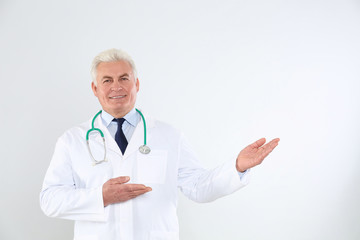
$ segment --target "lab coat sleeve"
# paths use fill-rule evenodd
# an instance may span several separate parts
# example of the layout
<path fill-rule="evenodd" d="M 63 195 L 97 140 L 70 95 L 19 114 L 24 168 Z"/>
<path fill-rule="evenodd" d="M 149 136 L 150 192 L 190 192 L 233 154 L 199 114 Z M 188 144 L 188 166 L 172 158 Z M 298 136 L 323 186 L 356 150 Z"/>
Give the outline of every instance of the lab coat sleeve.
<path fill-rule="evenodd" d="M 69 155 L 68 147 L 61 137 L 56 144 L 55 151 L 45 177 L 40 195 L 40 204 L 41 208 L 46 215 L 52 217 L 56 217 L 73 220 L 100 221 L 105 221 L 105 214 L 102 195 L 102 186 L 91 188 L 77 188 L 75 185 L 71 163 Z"/>
<path fill-rule="evenodd" d="M 182 135 L 179 146 L 179 162 L 178 185 L 183 194 L 193 201 L 200 202 L 210 202 L 234 192 L 248 184 L 249 180 L 249 171 L 247 171 L 240 177 L 236 168 L 236 159 L 232 161 L 228 161 L 213 169 L 209 170 L 202 168 L 194 152 L 191 148 L 187 140 Z"/>

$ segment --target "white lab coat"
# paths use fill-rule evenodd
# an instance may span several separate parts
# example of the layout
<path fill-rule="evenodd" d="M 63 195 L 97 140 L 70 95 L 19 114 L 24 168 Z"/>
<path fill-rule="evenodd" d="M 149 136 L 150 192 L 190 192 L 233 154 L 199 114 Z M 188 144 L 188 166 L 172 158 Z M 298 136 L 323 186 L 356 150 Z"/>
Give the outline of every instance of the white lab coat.
<path fill-rule="evenodd" d="M 95 126 L 101 129 L 105 135 L 108 161 L 94 166 L 88 151 L 85 138 L 87 130 L 91 128 L 91 120 L 67 131 L 59 138 L 49 167 L 45 177 L 40 197 L 40 205 L 46 215 L 53 217 L 75 220 L 74 240 L 179 240 L 178 220 L 176 212 L 178 187 L 189 198 L 198 202 L 208 202 L 233 192 L 247 184 L 248 180 L 248 173 L 240 179 L 235 167 L 235 161 L 228 162 L 212 170 L 206 170 L 201 167 L 183 135 L 172 127 L 145 115 L 147 123 L 147 142 L 152 152 L 146 156 L 138 151 L 139 146 L 143 144 L 143 121 L 139 122 L 129 143 L 124 156 L 99 117 L 95 120 Z M 130 182 L 144 184 L 151 187 L 152 191 L 128 201 L 103 207 L 102 186 L 107 180 L 119 176 L 130 176 Z M 103 155 L 103 142 L 99 134 L 90 134 L 92 151 L 96 159 L 101 159 Z"/>

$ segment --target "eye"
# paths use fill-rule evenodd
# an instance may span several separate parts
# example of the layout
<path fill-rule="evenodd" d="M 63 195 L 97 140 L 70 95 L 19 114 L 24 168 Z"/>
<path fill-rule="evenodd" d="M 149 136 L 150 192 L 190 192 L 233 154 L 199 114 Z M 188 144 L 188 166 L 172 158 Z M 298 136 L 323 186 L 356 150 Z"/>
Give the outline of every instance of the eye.
<path fill-rule="evenodd" d="M 125 81 L 129 79 L 127 77 L 123 77 L 122 76 L 121 80 Z"/>
<path fill-rule="evenodd" d="M 108 79 L 105 79 L 104 78 L 103 83 L 108 83 L 112 80 Z"/>

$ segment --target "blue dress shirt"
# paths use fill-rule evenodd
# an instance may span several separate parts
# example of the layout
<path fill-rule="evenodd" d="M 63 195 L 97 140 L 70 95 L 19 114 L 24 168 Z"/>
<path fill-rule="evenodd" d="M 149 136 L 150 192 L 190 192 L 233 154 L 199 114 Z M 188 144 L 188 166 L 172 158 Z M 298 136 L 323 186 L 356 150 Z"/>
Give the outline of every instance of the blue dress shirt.
<path fill-rule="evenodd" d="M 137 125 L 141 119 L 141 117 L 139 113 L 133 108 L 129 113 L 124 116 L 125 120 L 123 124 L 122 125 L 122 129 L 127 140 L 129 143 Z M 115 133 L 116 135 L 118 125 L 117 122 L 113 122 L 114 117 L 105 111 L 103 109 L 101 116 L 102 121 L 109 131 L 111 136 L 115 139 Z"/>

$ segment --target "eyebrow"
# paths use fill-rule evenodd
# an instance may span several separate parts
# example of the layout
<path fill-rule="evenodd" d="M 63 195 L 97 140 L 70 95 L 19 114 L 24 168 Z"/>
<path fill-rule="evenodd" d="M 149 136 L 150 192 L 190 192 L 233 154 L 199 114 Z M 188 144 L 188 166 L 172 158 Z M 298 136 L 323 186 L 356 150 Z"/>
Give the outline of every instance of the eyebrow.
<path fill-rule="evenodd" d="M 128 77 L 131 76 L 127 73 L 125 73 L 121 75 L 120 74 L 119 78 L 126 76 Z"/>
<path fill-rule="evenodd" d="M 129 77 L 130 75 L 127 73 L 125 73 L 119 76 L 119 78 L 121 78 L 125 76 Z M 104 79 L 108 78 L 113 79 L 111 78 L 113 77 L 109 76 L 106 75 L 101 78 Z"/>

